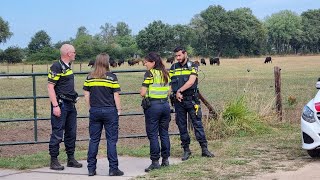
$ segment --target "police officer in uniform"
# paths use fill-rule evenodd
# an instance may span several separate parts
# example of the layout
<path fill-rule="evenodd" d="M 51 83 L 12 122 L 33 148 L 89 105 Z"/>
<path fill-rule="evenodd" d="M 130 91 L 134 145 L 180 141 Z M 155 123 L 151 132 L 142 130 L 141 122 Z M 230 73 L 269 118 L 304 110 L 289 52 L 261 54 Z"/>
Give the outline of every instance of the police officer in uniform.
<path fill-rule="evenodd" d="M 147 70 L 144 77 L 144 81 L 141 88 L 140 93 L 141 96 L 144 97 L 142 104 L 144 110 L 145 118 L 145 122 L 147 135 L 150 143 L 150 158 L 152 162 L 150 166 L 145 169 L 145 172 L 148 172 L 154 169 L 159 169 L 160 167 L 159 161 L 161 152 L 162 161 L 161 166 L 169 166 L 170 146 L 170 141 L 168 131 L 169 127 L 169 123 L 171 119 L 170 112 L 170 107 L 168 102 L 169 90 L 170 89 L 169 85 L 170 79 L 169 74 L 165 68 L 159 55 L 154 52 L 150 52 L 145 58 L 144 65 L 146 66 Z M 161 143 L 161 148 L 158 141 L 158 134 L 159 134 Z"/>
<path fill-rule="evenodd" d="M 118 167 L 117 147 L 116 146 L 118 139 L 119 119 L 119 115 L 121 112 L 120 98 L 119 94 L 120 90 L 120 86 L 117 79 L 117 76 L 109 71 L 109 55 L 105 53 L 102 53 L 97 56 L 94 66 L 94 69 L 88 76 L 83 86 L 85 99 L 89 107 L 89 121 L 89 129 L 90 139 L 89 144 L 87 161 L 88 175 L 93 177 L 96 173 L 96 165 L 97 161 L 96 157 L 98 152 L 99 144 L 103 127 L 104 127 L 105 131 L 105 135 L 107 140 L 107 156 L 109 163 L 109 176 L 121 176 L 124 174 Z"/>
<path fill-rule="evenodd" d="M 187 53 L 185 49 L 181 47 L 176 47 L 174 51 L 176 59 L 178 62 L 172 65 L 169 72 L 171 79 L 171 85 L 174 104 L 176 116 L 176 123 L 179 129 L 182 148 L 184 149 L 184 153 L 181 161 L 187 160 L 190 156 L 191 152 L 189 148 L 190 141 L 190 137 L 188 133 L 187 124 L 187 113 L 191 119 L 197 141 L 198 141 L 202 149 L 202 157 L 213 157 L 214 155 L 208 150 L 207 146 L 207 142 L 201 118 L 202 118 L 200 103 L 198 96 L 198 73 L 198 66 L 192 62 L 187 59 Z"/>
<path fill-rule="evenodd" d="M 77 122 L 77 111 L 75 105 L 78 96 L 74 88 L 74 76 L 73 72 L 71 68 L 71 62 L 75 60 L 75 56 L 76 54 L 75 49 L 72 45 L 68 44 L 63 44 L 60 49 L 61 59 L 53 64 L 50 68 L 48 76 L 48 92 L 51 103 L 51 119 L 52 133 L 50 138 L 49 149 L 49 153 L 51 157 L 50 169 L 57 170 L 62 170 L 65 168 L 58 162 L 59 148 L 60 144 L 64 138 L 65 149 L 68 157 L 67 166 L 70 167 L 81 168 L 82 164 L 76 161 L 74 157 L 76 136 Z"/>

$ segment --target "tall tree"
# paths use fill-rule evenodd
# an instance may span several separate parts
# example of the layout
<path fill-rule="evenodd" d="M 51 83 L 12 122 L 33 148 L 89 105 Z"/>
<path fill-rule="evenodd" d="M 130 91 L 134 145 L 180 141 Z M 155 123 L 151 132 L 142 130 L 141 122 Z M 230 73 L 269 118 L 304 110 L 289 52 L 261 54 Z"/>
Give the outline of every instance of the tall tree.
<path fill-rule="evenodd" d="M 170 25 L 166 24 L 159 20 L 160 21 L 155 21 L 149 24 L 145 29 L 140 31 L 137 36 L 136 39 L 138 47 L 144 51 L 145 53 L 148 52 L 153 51 L 157 52 L 162 53 L 166 51 L 170 51 L 173 49 L 168 48 L 172 39 L 174 38 L 173 35 L 173 31 Z"/>
<path fill-rule="evenodd" d="M 209 51 L 208 55 L 218 56 L 226 49 L 232 40 L 229 35 L 232 35 L 232 30 L 230 26 L 230 19 L 228 15 L 226 10 L 221 6 L 217 5 L 219 6 L 209 6 L 206 10 L 201 12 L 200 15 L 203 22 L 200 24 L 205 24 L 204 27 L 204 33 L 207 37 L 207 50 Z"/>
<path fill-rule="evenodd" d="M 13 34 L 14 33 L 10 32 L 9 28 L 9 24 L 8 22 L 3 20 L 1 16 L 0 18 L 0 44 L 3 43 L 5 43 L 7 39 L 9 39 Z"/>
<path fill-rule="evenodd" d="M 37 32 L 31 39 L 30 43 L 28 45 L 29 53 L 32 54 L 42 50 L 43 48 L 47 47 L 51 47 L 51 39 L 49 35 L 43 30 Z"/>
<path fill-rule="evenodd" d="M 306 45 L 307 50 L 313 53 L 319 53 L 320 49 L 320 9 L 317 9 L 313 10 L 309 10 L 301 14 L 302 21 L 303 37 L 304 44 Z"/>
<path fill-rule="evenodd" d="M 232 11 L 229 11 L 228 14 L 230 18 L 230 26 L 232 30 L 232 34 L 229 35 L 233 39 L 232 43 L 234 47 L 236 47 L 240 55 L 259 55 L 264 47 L 267 39 L 267 31 L 266 29 L 260 21 L 253 15 L 251 10 L 248 8 L 239 8 Z"/>
<path fill-rule="evenodd" d="M 3 59 L 9 63 L 17 63 L 22 62 L 23 56 L 24 58 L 23 51 L 21 48 L 13 46 L 10 47 L 8 47 L 3 53 Z"/>
<path fill-rule="evenodd" d="M 100 35 L 102 39 L 105 43 L 110 44 L 114 42 L 114 39 L 116 31 L 115 27 L 111 24 L 106 22 L 104 26 L 100 26 L 100 28 L 101 30 Z"/>
<path fill-rule="evenodd" d="M 120 37 L 131 35 L 131 30 L 128 25 L 124 22 L 118 22 L 116 28 L 116 35 L 118 36 L 122 36 Z"/>
<path fill-rule="evenodd" d="M 80 26 L 77 31 L 76 36 L 76 38 L 81 36 L 84 35 L 89 35 L 89 33 L 86 27 L 84 26 Z"/>
<path fill-rule="evenodd" d="M 195 35 L 194 31 L 190 26 L 186 25 L 177 24 L 172 27 L 173 33 L 173 37 L 170 49 L 175 49 L 173 48 L 179 45 L 185 47 L 186 47 L 190 46 L 192 42 L 195 37 Z"/>
<path fill-rule="evenodd" d="M 296 46 L 299 41 L 301 41 L 302 30 L 301 21 L 301 17 L 295 13 L 291 11 L 287 10 L 284 10 L 277 13 L 272 14 L 269 18 L 269 16 L 265 18 L 265 24 L 268 30 L 269 41 L 277 51 L 278 54 L 282 53 L 289 53 L 293 48 L 293 46 Z"/>

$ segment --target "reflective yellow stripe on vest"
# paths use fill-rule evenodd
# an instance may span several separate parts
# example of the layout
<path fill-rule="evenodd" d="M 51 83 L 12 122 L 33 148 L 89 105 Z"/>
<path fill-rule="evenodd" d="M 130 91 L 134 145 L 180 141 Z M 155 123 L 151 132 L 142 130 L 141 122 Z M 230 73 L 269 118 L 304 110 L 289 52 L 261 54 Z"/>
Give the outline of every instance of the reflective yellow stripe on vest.
<path fill-rule="evenodd" d="M 184 75 L 191 75 L 189 74 L 193 73 L 197 74 L 197 72 L 193 66 L 191 70 L 184 68 L 179 68 L 172 70 L 169 71 L 169 73 L 170 77 Z"/>
<path fill-rule="evenodd" d="M 152 73 L 153 77 L 150 81 L 152 81 L 148 88 L 148 92 L 146 96 L 146 97 L 158 99 L 162 99 L 167 98 L 169 89 L 169 84 L 168 82 L 165 86 L 164 83 L 164 82 L 162 78 L 162 72 L 158 70 L 152 69 L 149 71 Z"/>

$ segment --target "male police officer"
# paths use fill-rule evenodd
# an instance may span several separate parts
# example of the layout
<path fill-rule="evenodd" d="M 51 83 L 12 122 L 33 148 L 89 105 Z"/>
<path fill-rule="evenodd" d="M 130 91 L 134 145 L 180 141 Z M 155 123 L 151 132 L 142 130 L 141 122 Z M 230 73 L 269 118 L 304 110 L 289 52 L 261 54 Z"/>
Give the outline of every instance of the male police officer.
<path fill-rule="evenodd" d="M 76 54 L 75 49 L 72 45 L 68 44 L 63 44 L 60 49 L 61 59 L 53 64 L 50 68 L 48 76 L 48 92 L 51 103 L 51 120 L 52 132 L 49 145 L 49 153 L 51 157 L 50 169 L 57 170 L 62 170 L 65 168 L 59 162 L 57 158 L 59 154 L 59 147 L 61 142 L 64 136 L 65 149 L 68 157 L 67 167 L 81 168 L 82 164 L 76 161 L 74 157 L 76 135 L 77 121 L 76 123 L 77 112 L 75 107 L 75 103 L 77 98 L 77 94 L 74 88 L 74 75 L 72 71 L 70 66 L 71 62 L 75 60 L 75 56 Z"/>
<path fill-rule="evenodd" d="M 184 149 L 184 153 L 181 161 L 187 160 L 191 154 L 190 148 L 189 150 L 190 138 L 187 128 L 187 113 L 189 113 L 194 129 L 196 138 L 200 145 L 202 149 L 202 157 L 213 157 L 214 155 L 208 150 L 207 146 L 207 142 L 201 119 L 202 115 L 200 106 L 200 102 L 198 96 L 198 80 L 197 78 L 198 66 L 192 62 L 187 59 L 187 53 L 185 49 L 181 47 L 176 47 L 174 51 L 176 59 L 178 62 L 172 65 L 170 69 L 171 86 L 175 101 L 174 103 L 176 115 L 176 123 L 179 129 L 182 148 Z"/>

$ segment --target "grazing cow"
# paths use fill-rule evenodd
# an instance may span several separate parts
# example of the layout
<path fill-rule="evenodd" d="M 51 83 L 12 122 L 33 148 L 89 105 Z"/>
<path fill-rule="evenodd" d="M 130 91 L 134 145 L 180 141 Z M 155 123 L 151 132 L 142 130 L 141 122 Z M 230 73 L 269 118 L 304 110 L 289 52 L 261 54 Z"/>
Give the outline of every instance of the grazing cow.
<path fill-rule="evenodd" d="M 140 62 L 140 60 L 136 59 L 137 60 L 133 59 L 132 60 L 128 60 L 128 65 L 131 66 L 136 65 L 134 64 L 139 64 Z"/>
<path fill-rule="evenodd" d="M 119 58 L 118 63 L 119 68 L 121 65 L 122 64 L 124 64 L 124 59 L 120 59 Z"/>
<path fill-rule="evenodd" d="M 109 62 L 110 66 L 115 67 L 113 68 L 117 67 L 117 62 L 112 58 L 110 58 Z"/>
<path fill-rule="evenodd" d="M 202 63 L 200 64 L 206 65 L 206 62 L 204 58 L 201 58 L 200 62 Z"/>
<path fill-rule="evenodd" d="M 272 59 L 269 55 L 267 58 L 266 56 L 264 63 L 270 63 L 268 62 L 272 63 Z"/>
<path fill-rule="evenodd" d="M 219 66 L 220 65 L 220 61 L 219 57 L 214 57 L 216 58 L 210 58 L 210 65 L 218 64 L 217 65 Z"/>
<path fill-rule="evenodd" d="M 91 68 L 94 66 L 95 60 L 90 60 L 88 64 L 88 66 L 91 66 Z"/>
<path fill-rule="evenodd" d="M 173 64 L 174 60 L 175 62 L 175 57 L 171 56 L 173 57 L 167 58 L 166 62 L 169 63 Z"/>
<path fill-rule="evenodd" d="M 197 59 L 194 63 L 198 66 L 200 66 L 199 60 L 198 62 Z"/>

